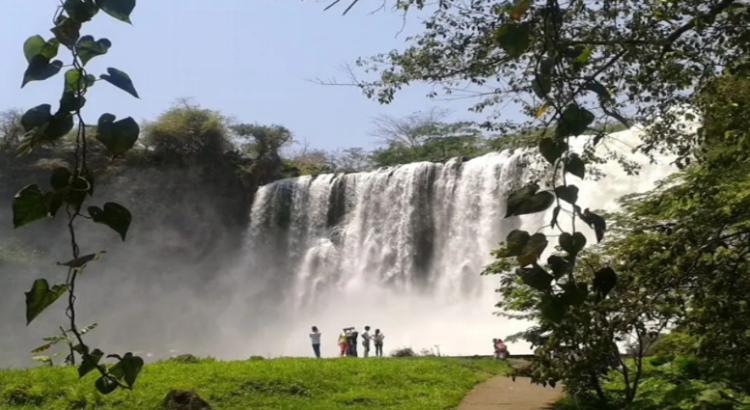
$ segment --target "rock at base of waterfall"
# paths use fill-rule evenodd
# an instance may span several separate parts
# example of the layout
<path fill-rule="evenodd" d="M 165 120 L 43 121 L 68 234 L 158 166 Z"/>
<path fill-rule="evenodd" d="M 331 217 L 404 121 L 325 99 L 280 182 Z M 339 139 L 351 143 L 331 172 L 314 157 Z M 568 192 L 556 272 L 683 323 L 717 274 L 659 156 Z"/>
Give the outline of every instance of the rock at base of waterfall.
<path fill-rule="evenodd" d="M 210 404 L 201 398 L 195 393 L 191 391 L 181 390 L 170 390 L 163 402 L 163 408 L 169 410 L 211 410 Z"/>

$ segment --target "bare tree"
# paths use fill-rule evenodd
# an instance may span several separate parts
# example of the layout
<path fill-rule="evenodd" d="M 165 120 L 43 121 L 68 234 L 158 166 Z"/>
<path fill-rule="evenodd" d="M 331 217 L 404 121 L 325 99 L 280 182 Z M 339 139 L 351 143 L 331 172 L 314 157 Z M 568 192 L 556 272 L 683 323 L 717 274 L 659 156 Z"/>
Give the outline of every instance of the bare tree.
<path fill-rule="evenodd" d="M 434 107 L 426 111 L 419 111 L 405 117 L 399 118 L 386 115 L 382 115 L 375 117 L 372 122 L 376 128 L 370 132 L 370 135 L 379 139 L 386 143 L 392 143 L 397 142 L 412 147 L 420 146 L 423 142 L 433 136 L 441 124 L 443 124 L 447 118 L 452 112 L 448 110 Z"/>
<path fill-rule="evenodd" d="M 22 139 L 25 133 L 21 121 L 24 111 L 19 108 L 12 108 L 0 112 L 0 151 L 4 151 L 15 148 Z"/>

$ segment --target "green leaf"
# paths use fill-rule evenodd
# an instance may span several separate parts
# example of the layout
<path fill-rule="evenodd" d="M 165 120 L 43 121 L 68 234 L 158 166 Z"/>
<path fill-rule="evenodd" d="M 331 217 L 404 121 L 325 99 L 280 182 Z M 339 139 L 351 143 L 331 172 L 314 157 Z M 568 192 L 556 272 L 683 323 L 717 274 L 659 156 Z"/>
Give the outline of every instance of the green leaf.
<path fill-rule="evenodd" d="M 540 98 L 544 98 L 551 90 L 552 85 L 551 78 L 553 64 L 551 60 L 546 58 L 540 62 L 539 67 L 539 71 L 536 75 L 532 83 L 532 88 L 536 95 Z"/>
<path fill-rule="evenodd" d="M 511 11 L 510 16 L 513 20 L 518 20 L 522 18 L 522 17 L 531 6 L 531 0 L 518 0 L 514 5 Z"/>
<path fill-rule="evenodd" d="M 31 143 L 32 147 L 53 143 L 63 137 L 73 129 L 74 124 L 73 117 L 68 113 L 62 113 L 58 112 L 48 123 L 36 128 L 36 131 L 31 136 Z"/>
<path fill-rule="evenodd" d="M 523 55 L 529 47 L 530 43 L 531 26 L 528 22 L 520 23 L 512 22 L 501 25 L 496 32 L 496 38 L 499 44 L 508 55 L 513 58 L 517 58 Z"/>
<path fill-rule="evenodd" d="M 55 192 L 45 193 L 45 199 L 48 204 L 48 210 L 51 217 L 55 217 L 56 213 L 65 201 L 66 195 L 66 191 Z"/>
<path fill-rule="evenodd" d="M 67 112 L 65 113 L 75 112 L 84 106 L 86 101 L 85 97 L 81 96 L 79 97 L 76 92 L 64 92 L 60 102 L 59 112 Z"/>
<path fill-rule="evenodd" d="M 101 259 L 101 258 L 106 251 L 102 251 L 95 254 L 91 254 L 76 258 L 67 262 L 63 263 L 58 263 L 58 265 L 65 266 L 76 269 L 83 269 L 89 262 Z"/>
<path fill-rule="evenodd" d="M 21 119 L 21 123 L 25 131 L 29 131 L 34 128 L 39 127 L 47 123 L 52 119 L 51 106 L 50 104 L 41 104 L 26 111 Z"/>
<path fill-rule="evenodd" d="M 590 228 L 594 229 L 597 238 L 597 242 L 601 242 L 606 231 L 606 221 L 600 216 L 592 212 L 591 213 L 587 207 L 583 213 L 579 213 L 581 218 Z"/>
<path fill-rule="evenodd" d="M 516 210 L 526 201 L 532 197 L 539 189 L 539 185 L 535 183 L 532 183 L 510 193 L 506 200 L 506 213 L 505 218 L 509 217 L 514 215 Z"/>
<path fill-rule="evenodd" d="M 585 84 L 583 88 L 590 91 L 596 93 L 602 105 L 611 102 L 612 98 L 609 92 L 604 85 L 599 82 L 595 80 L 591 80 Z"/>
<path fill-rule="evenodd" d="M 27 63 L 31 63 L 31 60 L 37 55 L 41 55 L 47 59 L 48 61 L 57 56 L 59 45 L 59 41 L 55 38 L 50 39 L 49 41 L 45 41 L 42 36 L 36 35 L 28 38 L 24 43 L 24 53 Z"/>
<path fill-rule="evenodd" d="M 39 35 L 28 37 L 23 46 L 25 58 L 29 64 L 33 57 L 41 53 L 46 43 L 43 37 Z"/>
<path fill-rule="evenodd" d="M 130 16 L 136 5 L 136 0 L 96 0 L 96 3 L 102 11 L 121 21 L 131 24 Z"/>
<path fill-rule="evenodd" d="M 539 146 L 539 150 L 542 155 L 549 163 L 554 165 L 557 160 L 568 150 L 568 145 L 563 139 L 551 138 L 542 138 Z"/>
<path fill-rule="evenodd" d="M 109 394 L 113 392 L 117 389 L 118 385 L 113 381 L 104 376 L 101 376 L 96 380 L 95 385 L 96 389 L 101 393 L 105 395 Z"/>
<path fill-rule="evenodd" d="M 564 171 L 580 178 L 583 179 L 585 175 L 585 165 L 583 161 L 577 153 L 571 153 L 566 159 L 564 167 Z"/>
<path fill-rule="evenodd" d="M 539 291 L 548 291 L 551 287 L 551 283 L 554 278 L 542 268 L 537 265 L 530 268 L 520 269 L 520 277 L 525 284 Z"/>
<path fill-rule="evenodd" d="M 68 69 L 64 75 L 65 79 L 64 93 L 75 93 L 78 91 L 80 76 L 80 72 L 76 69 Z M 86 80 L 81 81 L 82 91 L 86 88 Z"/>
<path fill-rule="evenodd" d="M 37 184 L 31 184 L 21 189 L 15 196 L 12 204 L 14 229 L 29 224 L 38 220 L 47 218 L 49 215 L 49 208 L 45 195 Z"/>
<path fill-rule="evenodd" d="M 97 133 L 96 137 L 108 150 L 115 157 L 123 154 L 129 150 L 134 145 L 138 138 L 140 133 L 140 128 L 136 121 L 130 117 L 114 122 L 116 118 L 113 114 L 104 114 L 99 118 Z"/>
<path fill-rule="evenodd" d="M 25 72 L 21 87 L 22 88 L 31 81 L 43 81 L 59 73 L 63 65 L 63 61 L 57 60 L 50 62 L 50 59 L 40 54 L 36 54 L 31 60 Z"/>
<path fill-rule="evenodd" d="M 559 323 L 565 317 L 566 311 L 566 304 L 561 299 L 561 298 L 553 294 L 547 293 L 541 299 L 539 307 L 542 318 L 550 321 L 554 323 Z"/>
<path fill-rule="evenodd" d="M 109 74 L 104 74 L 100 75 L 100 78 L 125 91 L 137 98 L 140 98 L 134 86 L 132 81 L 128 75 L 124 72 L 113 68 L 108 68 L 107 70 Z"/>
<path fill-rule="evenodd" d="M 54 344 L 52 343 L 47 343 L 32 350 L 30 353 L 39 353 L 48 349 Z"/>
<path fill-rule="evenodd" d="M 132 219 L 131 213 L 124 207 L 116 203 L 109 202 L 104 204 L 103 209 L 93 206 L 89 207 L 88 211 L 91 217 L 94 222 L 103 224 L 108 226 L 118 233 L 119 233 L 123 241 L 124 241 Z"/>
<path fill-rule="evenodd" d="M 72 49 L 74 47 L 80 36 L 81 23 L 69 18 L 65 18 L 61 21 L 53 28 L 51 30 L 57 40 L 62 44 Z"/>
<path fill-rule="evenodd" d="M 586 46 L 573 60 L 576 65 L 581 66 L 587 63 L 590 57 L 592 50 L 591 46 Z"/>
<path fill-rule="evenodd" d="M 30 291 L 25 293 L 26 297 L 26 315 L 27 325 L 31 323 L 35 318 L 67 291 L 67 285 L 54 285 L 51 289 L 46 279 L 37 279 L 34 282 Z"/>
<path fill-rule="evenodd" d="M 534 263 L 540 258 L 548 243 L 545 235 L 541 233 L 537 233 L 532 235 L 524 246 L 520 255 L 518 255 L 517 260 L 520 266 L 524 267 Z"/>
<path fill-rule="evenodd" d="M 580 107 L 576 104 L 569 104 L 563 112 L 561 117 L 558 121 L 556 132 L 558 138 L 581 135 L 595 119 L 594 114 L 584 108 Z"/>
<path fill-rule="evenodd" d="M 127 385 L 132 388 L 136 381 L 138 376 L 144 365 L 143 359 L 128 352 L 123 356 L 121 360 L 110 369 L 110 373 L 119 379 L 124 380 Z"/>
<path fill-rule="evenodd" d="M 600 298 L 604 298 L 613 290 L 617 283 L 617 276 L 613 269 L 607 267 L 597 271 L 594 276 L 592 284 L 594 290 Z"/>
<path fill-rule="evenodd" d="M 586 300 L 588 296 L 588 287 L 584 284 L 577 284 L 574 282 L 569 282 L 561 285 L 564 291 L 560 296 L 561 296 L 560 300 L 567 306 L 579 306 L 583 304 Z"/>
<path fill-rule="evenodd" d="M 96 4 L 91 0 L 66 0 L 63 6 L 69 17 L 77 22 L 81 23 L 90 21 L 95 16 L 99 10 Z"/>
<path fill-rule="evenodd" d="M 555 278 L 559 278 L 563 276 L 570 271 L 570 265 L 569 261 L 562 257 L 558 255 L 553 255 L 548 258 L 547 262 Z"/>
<path fill-rule="evenodd" d="M 555 193 L 557 197 L 571 204 L 575 204 L 578 198 L 578 194 L 579 190 L 575 185 L 568 185 L 566 186 L 561 186 L 555 187 Z"/>
<path fill-rule="evenodd" d="M 84 66 L 94 57 L 106 54 L 112 45 L 111 41 L 105 38 L 100 39 L 95 41 L 93 36 L 87 35 L 80 38 L 77 44 L 77 48 L 78 56 Z"/>
<path fill-rule="evenodd" d="M 544 191 L 536 194 L 524 202 L 514 211 L 513 216 L 517 216 L 545 211 L 554 203 L 555 199 L 554 195 L 548 191 Z"/>
<path fill-rule="evenodd" d="M 559 244 L 561 248 L 567 252 L 572 256 L 577 255 L 585 246 L 587 241 L 584 235 L 580 232 L 576 232 L 572 235 L 567 232 L 563 232 L 559 238 Z"/>
<path fill-rule="evenodd" d="M 82 378 L 91 371 L 96 369 L 99 362 L 104 355 L 103 351 L 96 349 L 88 354 L 83 356 L 83 360 L 78 369 L 79 379 Z"/>
<path fill-rule="evenodd" d="M 505 251 L 504 256 L 509 257 L 519 256 L 522 252 L 527 243 L 530 238 L 530 234 L 526 231 L 522 230 L 512 230 L 508 235 L 506 239 L 506 247 Z"/>
<path fill-rule="evenodd" d="M 64 189 L 71 185 L 71 181 L 73 176 L 71 172 L 67 168 L 63 167 L 58 167 L 53 170 L 50 179 L 50 184 L 56 192 Z"/>

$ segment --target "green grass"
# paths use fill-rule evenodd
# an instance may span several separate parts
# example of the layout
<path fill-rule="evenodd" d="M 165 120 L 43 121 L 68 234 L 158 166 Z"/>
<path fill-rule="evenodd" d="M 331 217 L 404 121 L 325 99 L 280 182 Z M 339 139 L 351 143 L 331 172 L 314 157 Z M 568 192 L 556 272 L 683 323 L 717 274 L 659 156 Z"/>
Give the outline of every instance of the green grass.
<path fill-rule="evenodd" d="M 468 391 L 475 385 L 494 375 L 508 373 L 507 364 L 486 359 L 418 358 L 324 359 L 280 358 L 268 360 L 255 360 L 228 362 L 202 360 L 196 363 L 163 362 L 145 366 L 132 392 L 118 390 L 106 397 L 97 393 L 93 385 L 96 377 L 93 373 L 79 380 L 75 368 L 65 367 L 44 367 L 22 370 L 0 370 L 0 410 L 10 410 L 159 409 L 163 399 L 170 389 L 192 390 L 210 403 L 214 409 L 283 409 L 306 410 L 365 409 L 441 410 L 454 408 Z"/>

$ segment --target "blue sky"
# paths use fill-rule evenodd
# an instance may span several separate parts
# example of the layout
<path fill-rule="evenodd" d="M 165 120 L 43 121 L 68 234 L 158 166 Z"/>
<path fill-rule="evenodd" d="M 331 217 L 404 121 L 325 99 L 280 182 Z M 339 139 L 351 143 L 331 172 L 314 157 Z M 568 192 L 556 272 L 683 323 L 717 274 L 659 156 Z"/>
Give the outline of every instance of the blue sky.
<path fill-rule="evenodd" d="M 305 79 L 341 76 L 337 68 L 360 57 L 403 47 L 406 36 L 421 31 L 418 15 L 408 18 L 405 31 L 396 37 L 402 26 L 402 16 L 393 12 L 368 13 L 381 2 L 363 2 L 343 17 L 340 7 L 324 12 L 325 2 L 292 0 L 276 1 L 254 0 L 140 0 L 132 16 L 133 27 L 100 13 L 81 33 L 108 38 L 114 43 L 108 54 L 92 60 L 86 68 L 97 76 L 111 66 L 129 73 L 142 98 L 138 100 L 101 81 L 89 93 L 85 119 L 93 124 L 101 113 L 110 112 L 119 117 L 131 116 L 139 121 L 154 118 L 180 97 L 191 97 L 204 107 L 218 110 L 241 121 L 282 124 L 293 130 L 298 138 L 305 138 L 312 147 L 330 149 L 354 146 L 372 146 L 377 142 L 367 135 L 372 117 L 379 114 L 401 116 L 436 105 L 453 109 L 455 118 L 478 118 L 465 111 L 469 103 L 450 103 L 428 100 L 426 86 L 413 86 L 401 93 L 393 104 L 384 106 L 365 98 L 357 88 L 323 86 L 311 83 Z M 47 38 L 57 0 L 4 0 L 5 12 L 0 15 L 0 46 L 6 57 L 0 68 L 1 108 L 17 107 L 26 108 L 47 102 L 55 106 L 61 91 L 62 74 L 44 82 L 33 82 L 19 89 L 26 64 L 21 47 L 27 37 L 37 34 Z"/>

